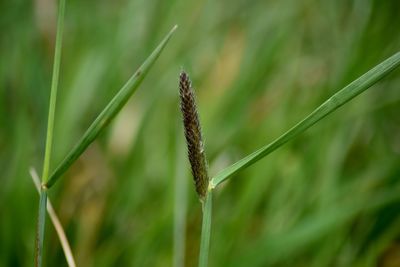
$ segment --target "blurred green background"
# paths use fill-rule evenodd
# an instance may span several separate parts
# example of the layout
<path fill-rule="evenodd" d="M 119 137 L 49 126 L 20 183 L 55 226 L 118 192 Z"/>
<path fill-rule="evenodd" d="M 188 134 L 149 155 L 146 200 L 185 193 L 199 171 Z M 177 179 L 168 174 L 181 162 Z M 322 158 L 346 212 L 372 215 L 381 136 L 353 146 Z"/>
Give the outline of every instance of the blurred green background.
<path fill-rule="evenodd" d="M 49 194 L 53 202 L 71 243 L 78 266 L 184 266 L 196 266 L 200 238 L 201 208 L 194 190 L 186 153 L 178 101 L 178 74 L 183 67 L 190 74 L 196 90 L 206 148 L 212 175 L 272 140 L 301 119 L 336 91 L 400 49 L 400 2 L 373 0 L 306 0 L 256 1 L 240 0 L 204 1 L 194 0 L 160 1 L 138 0 L 67 0 L 60 82 L 56 115 L 52 170 L 56 166 L 106 104 L 175 24 L 180 26 L 142 85 L 105 133 L 91 145 Z M 284 147 L 228 181 L 215 192 L 210 260 L 211 266 L 400 266 L 400 71 L 397 71 Z M 32 266 L 38 202 L 38 197 L 28 172 L 31 165 L 41 173 L 54 48 L 57 3 L 52 0 L 19 1 L 0 1 L 0 167 L 1 171 L 0 202 L 0 266 Z M 47 220 L 44 257 L 46 266 L 67 266 L 56 233 Z"/>

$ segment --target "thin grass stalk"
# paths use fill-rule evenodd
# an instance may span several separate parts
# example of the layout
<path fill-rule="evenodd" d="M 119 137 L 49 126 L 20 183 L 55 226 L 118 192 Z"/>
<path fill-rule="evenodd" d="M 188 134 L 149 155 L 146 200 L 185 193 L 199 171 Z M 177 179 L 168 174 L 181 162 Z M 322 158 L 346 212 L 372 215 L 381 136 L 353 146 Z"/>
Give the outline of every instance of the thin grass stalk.
<path fill-rule="evenodd" d="M 303 132 L 328 115 L 343 105 L 369 88 L 391 72 L 400 65 L 400 52 L 390 57 L 342 89 L 327 100 L 304 119 L 271 143 L 259 149 L 251 154 L 228 167 L 223 170 L 210 180 L 210 184 L 211 188 L 214 188 L 224 181 L 240 171 L 250 166 L 263 158 Z"/>
<path fill-rule="evenodd" d="M 110 123 L 136 90 L 161 53 L 163 49 L 178 26 L 176 24 L 147 59 L 132 76 L 103 110 L 89 127 L 79 141 L 56 168 L 50 177 L 49 181 L 45 184 L 47 188 L 52 187 L 55 183 L 78 158 L 86 149 Z"/>
<path fill-rule="evenodd" d="M 47 195 L 47 190 L 41 190 L 40 192 L 39 207 L 38 220 L 36 238 L 35 253 L 35 266 L 37 267 L 41 267 L 42 265 L 43 246 L 45 226 L 46 211 Z"/>
<path fill-rule="evenodd" d="M 54 61 L 50 97 L 48 120 L 45 151 L 42 175 L 42 182 L 39 205 L 38 219 L 35 255 L 35 266 L 39 267 L 42 266 L 43 245 L 45 228 L 47 195 L 47 189 L 44 185 L 48 180 L 52 147 L 54 124 L 54 118 L 56 106 L 57 93 L 59 78 L 59 72 L 61 59 L 62 41 L 64 22 L 65 4 L 65 0 L 60 0 L 59 2 L 57 26 L 56 40 Z"/>
<path fill-rule="evenodd" d="M 47 212 L 54 227 L 59 238 L 65 257 L 69 267 L 76 267 L 76 265 L 71 248 L 64 230 L 60 221 L 53 207 L 49 198 L 47 198 Z M 41 186 L 39 177 L 35 169 L 34 168 L 30 168 L 30 174 L 33 182 L 40 196 L 40 188 Z"/>
<path fill-rule="evenodd" d="M 64 24 L 65 0 L 60 0 L 59 5 L 57 27 L 56 40 L 54 61 L 53 68 L 52 82 L 51 87 L 49 108 L 47 133 L 46 142 L 44 161 L 42 176 L 42 184 L 47 183 L 49 176 L 50 161 L 51 157 L 52 149 L 53 136 L 54 124 L 54 120 L 56 104 L 58 87 L 59 79 L 59 74 L 61 58 L 62 43 L 62 39 Z"/>
<path fill-rule="evenodd" d="M 202 203 L 202 211 L 203 215 L 202 222 L 201 243 L 200 244 L 199 263 L 199 267 L 207 267 L 208 263 L 208 258 L 210 246 L 211 231 L 212 211 L 212 190 L 208 190 L 208 192 L 206 196 L 204 201 Z"/>

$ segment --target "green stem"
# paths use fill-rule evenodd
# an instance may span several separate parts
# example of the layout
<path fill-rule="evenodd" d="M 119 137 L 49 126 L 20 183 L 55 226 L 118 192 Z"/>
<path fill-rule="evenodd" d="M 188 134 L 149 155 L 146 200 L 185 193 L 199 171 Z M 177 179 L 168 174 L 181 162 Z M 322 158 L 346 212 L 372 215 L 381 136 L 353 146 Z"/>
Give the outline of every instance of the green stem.
<path fill-rule="evenodd" d="M 201 239 L 200 248 L 199 263 L 199 267 L 207 267 L 208 263 L 208 258 L 210 242 L 211 230 L 212 207 L 212 190 L 208 190 L 208 192 L 205 199 L 202 203 L 202 210 L 203 214 L 202 223 L 202 228 Z"/>
<path fill-rule="evenodd" d="M 47 183 L 49 175 L 50 161 L 52 149 L 52 145 L 54 124 L 54 118 L 58 86 L 59 78 L 59 73 L 61 57 L 62 39 L 64 20 L 65 0 L 60 0 L 59 5 L 57 26 L 57 30 L 55 51 L 52 80 L 50 97 L 47 132 L 45 152 L 43 169 L 42 176 L 42 182 L 43 184 Z"/>
<path fill-rule="evenodd" d="M 65 5 L 65 0 L 60 0 L 59 5 L 58 14 L 57 29 L 55 51 L 52 80 L 50 96 L 47 131 L 46 138 L 46 143 L 42 176 L 42 185 L 48 182 L 50 163 L 51 156 L 53 135 L 54 123 L 54 117 L 56 105 L 57 91 L 58 87 L 60 63 L 61 59 L 62 39 L 64 21 Z M 41 190 L 39 205 L 38 220 L 35 256 L 35 267 L 41 267 L 42 265 L 43 246 L 44 238 L 46 214 L 47 193 L 47 189 L 44 185 Z"/>
<path fill-rule="evenodd" d="M 35 267 L 42 266 L 43 242 L 45 227 L 46 210 L 47 200 L 47 191 L 42 189 L 41 190 L 40 194 L 39 207 L 39 211 L 37 228 L 36 241 L 36 248 Z"/>

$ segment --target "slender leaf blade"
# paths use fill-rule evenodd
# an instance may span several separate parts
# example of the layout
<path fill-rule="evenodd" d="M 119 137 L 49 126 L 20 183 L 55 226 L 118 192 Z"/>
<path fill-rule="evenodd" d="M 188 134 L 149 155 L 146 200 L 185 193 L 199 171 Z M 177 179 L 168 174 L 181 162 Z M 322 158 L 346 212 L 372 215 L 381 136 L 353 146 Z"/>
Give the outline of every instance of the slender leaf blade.
<path fill-rule="evenodd" d="M 178 26 L 174 26 L 172 30 L 167 35 L 152 53 L 126 83 L 104 109 L 90 126 L 79 141 L 58 166 L 52 174 L 46 186 L 50 188 L 61 176 L 77 159 L 107 126 L 126 103 L 141 83 L 146 75 L 149 71 Z"/>
<path fill-rule="evenodd" d="M 375 67 L 348 85 L 332 96 L 305 118 L 271 143 L 261 148 L 223 170 L 214 177 L 212 179 L 210 183 L 211 188 L 215 188 L 218 185 L 236 173 L 252 165 L 300 134 L 325 117 L 376 83 L 400 65 L 400 52 L 398 52 Z"/>

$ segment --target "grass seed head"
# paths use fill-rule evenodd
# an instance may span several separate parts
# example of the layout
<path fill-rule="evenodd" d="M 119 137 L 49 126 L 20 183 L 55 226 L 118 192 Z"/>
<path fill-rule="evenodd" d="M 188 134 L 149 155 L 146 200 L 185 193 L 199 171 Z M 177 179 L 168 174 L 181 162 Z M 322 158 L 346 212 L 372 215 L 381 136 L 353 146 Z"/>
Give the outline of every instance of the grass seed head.
<path fill-rule="evenodd" d="M 209 181 L 206 156 L 205 155 L 201 130 L 198 113 L 196 107 L 194 91 L 193 91 L 189 77 L 183 70 L 180 75 L 180 80 L 179 84 L 182 116 L 183 116 L 184 131 L 188 149 L 188 156 L 191 166 L 192 173 L 194 178 L 195 186 L 200 199 L 204 199 L 206 195 Z"/>

